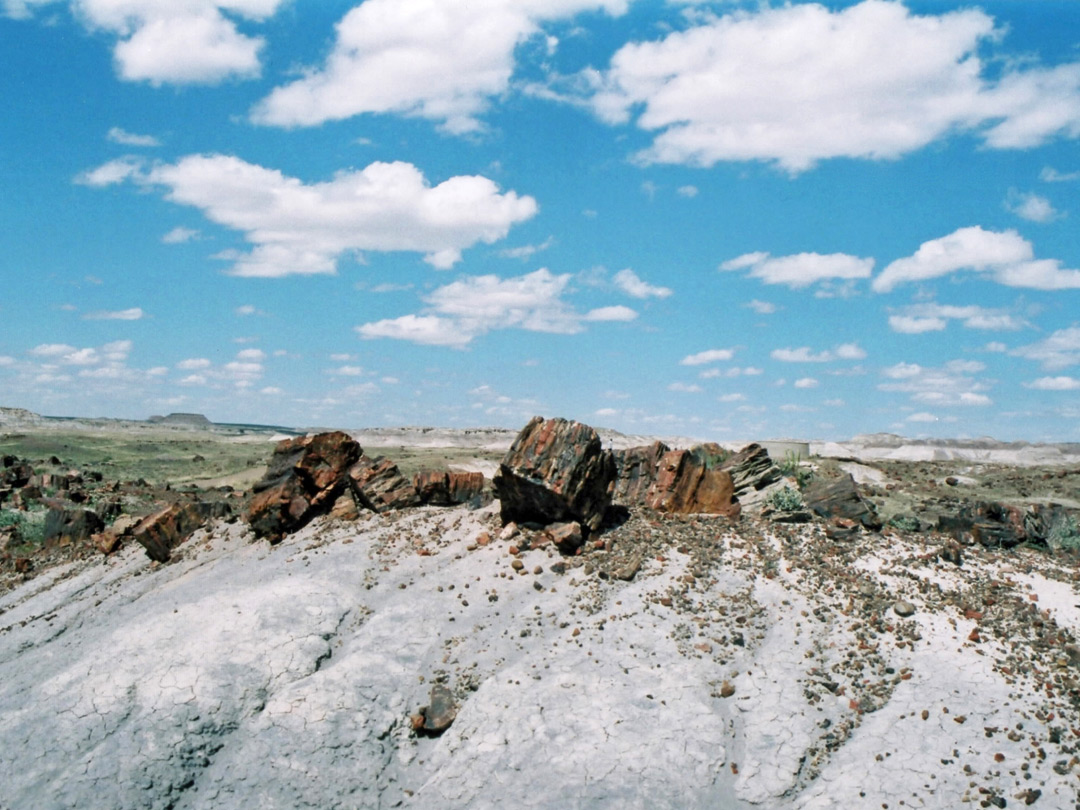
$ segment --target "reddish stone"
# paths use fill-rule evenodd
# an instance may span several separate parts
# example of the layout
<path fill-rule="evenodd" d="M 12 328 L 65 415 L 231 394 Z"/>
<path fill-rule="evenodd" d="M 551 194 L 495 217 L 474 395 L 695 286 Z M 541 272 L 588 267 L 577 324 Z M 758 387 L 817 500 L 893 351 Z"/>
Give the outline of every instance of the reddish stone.
<path fill-rule="evenodd" d="M 209 519 L 214 515 L 216 504 L 191 503 L 168 506 L 142 519 L 132 532 L 133 538 L 145 548 L 148 557 L 158 562 L 166 562 L 170 559 L 171 551 L 185 541 L 199 529 L 204 527 Z"/>
<path fill-rule="evenodd" d="M 346 471 L 361 457 L 362 450 L 359 444 L 345 433 L 339 431 L 285 440 L 277 444 L 264 478 L 253 487 L 254 496 L 248 510 L 247 520 L 257 536 L 267 538 L 273 543 L 279 542 L 285 534 L 296 531 L 316 516 L 328 512 L 344 489 L 347 481 Z"/>
<path fill-rule="evenodd" d="M 396 509 L 419 505 L 420 499 L 412 483 L 405 479 L 393 462 L 383 456 L 373 459 L 363 455 L 348 471 L 348 478 L 357 502 L 367 508 L 380 513 Z"/>
<path fill-rule="evenodd" d="M 739 503 L 734 502 L 734 489 L 731 475 L 726 471 L 710 467 L 687 449 L 666 452 L 660 462 L 656 479 L 647 492 L 645 502 L 648 507 L 663 512 L 682 514 L 715 514 L 737 519 L 740 513 Z"/>
<path fill-rule="evenodd" d="M 591 427 L 574 421 L 534 417 L 518 435 L 503 460 L 493 482 L 504 524 L 514 521 L 547 524 L 564 521 L 577 521 L 590 530 L 599 529 L 611 500 L 611 491 L 616 472 L 612 455 L 603 450 L 599 436 Z"/>
<path fill-rule="evenodd" d="M 449 506 L 466 503 L 483 492 L 485 480 L 483 474 L 478 472 L 459 472 L 434 470 L 418 472 L 413 479 L 413 486 L 422 505 Z"/>
<path fill-rule="evenodd" d="M 581 525 L 576 522 L 555 523 L 548 527 L 545 533 L 561 552 L 565 554 L 573 554 L 583 545 L 584 539 Z"/>
<path fill-rule="evenodd" d="M 630 448 L 613 452 L 613 456 L 617 472 L 612 499 L 614 503 L 626 506 L 644 505 L 649 490 L 655 481 L 661 460 L 670 448 L 662 442 L 658 441 L 650 445 Z"/>

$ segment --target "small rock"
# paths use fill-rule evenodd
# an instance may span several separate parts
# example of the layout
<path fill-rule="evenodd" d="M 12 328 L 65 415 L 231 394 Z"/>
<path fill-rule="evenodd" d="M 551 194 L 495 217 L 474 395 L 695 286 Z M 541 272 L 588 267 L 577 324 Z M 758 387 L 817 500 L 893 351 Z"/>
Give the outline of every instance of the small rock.
<path fill-rule="evenodd" d="M 899 616 L 904 617 L 909 617 L 915 613 L 915 606 L 911 603 L 905 600 L 902 600 L 895 603 L 893 607 L 894 612 Z"/>
<path fill-rule="evenodd" d="M 420 711 L 423 716 L 423 723 L 420 731 L 427 736 L 439 736 L 455 721 L 457 712 L 457 706 L 449 689 L 439 683 L 432 687 L 429 697 L 429 705 Z"/>
<path fill-rule="evenodd" d="M 735 694 L 735 687 L 729 681 L 725 680 L 722 684 L 720 690 L 720 696 L 723 698 L 729 698 Z"/>

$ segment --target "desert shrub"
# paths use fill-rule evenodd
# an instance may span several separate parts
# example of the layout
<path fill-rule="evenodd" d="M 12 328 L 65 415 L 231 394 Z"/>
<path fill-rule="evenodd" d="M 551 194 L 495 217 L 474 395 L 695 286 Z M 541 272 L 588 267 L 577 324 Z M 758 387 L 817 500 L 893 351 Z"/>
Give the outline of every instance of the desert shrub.
<path fill-rule="evenodd" d="M 901 531 L 914 532 L 918 532 L 921 527 L 919 519 L 910 515 L 896 515 L 888 520 L 888 525 Z"/>
<path fill-rule="evenodd" d="M 786 452 L 783 460 L 779 462 L 777 466 L 785 477 L 790 477 L 795 479 L 800 490 L 805 488 L 814 477 L 814 472 L 809 468 L 802 466 L 802 459 L 801 454 L 797 454 L 790 450 Z"/>
<path fill-rule="evenodd" d="M 1080 529 L 1075 518 L 1066 515 L 1052 524 L 1047 533 L 1047 543 L 1052 550 L 1064 550 L 1071 551 L 1080 550 Z"/>
<path fill-rule="evenodd" d="M 34 511 L 0 510 L 0 527 L 15 526 L 17 535 L 17 542 L 21 544 L 40 544 L 44 538 L 44 527 L 46 512 L 42 510 Z"/>
<path fill-rule="evenodd" d="M 767 502 L 769 506 L 778 511 L 794 511 L 802 508 L 804 504 L 801 494 L 796 490 L 790 487 L 786 486 L 771 493 L 768 498 Z"/>

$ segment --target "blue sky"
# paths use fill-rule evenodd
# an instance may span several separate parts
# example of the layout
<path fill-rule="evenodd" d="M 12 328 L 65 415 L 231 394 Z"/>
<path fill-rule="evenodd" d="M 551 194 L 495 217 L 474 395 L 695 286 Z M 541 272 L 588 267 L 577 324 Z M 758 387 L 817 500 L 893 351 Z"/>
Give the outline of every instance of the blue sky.
<path fill-rule="evenodd" d="M 610 0 L 0 0 L 0 223 L 0 403 L 50 414 L 140 418 L 173 411 L 199 411 L 218 421 L 358 427 L 373 425 L 519 426 L 533 414 L 559 415 L 628 432 L 733 440 L 785 436 L 843 438 L 864 432 L 1080 442 L 1080 1 L 959 2 L 768 3 Z"/>

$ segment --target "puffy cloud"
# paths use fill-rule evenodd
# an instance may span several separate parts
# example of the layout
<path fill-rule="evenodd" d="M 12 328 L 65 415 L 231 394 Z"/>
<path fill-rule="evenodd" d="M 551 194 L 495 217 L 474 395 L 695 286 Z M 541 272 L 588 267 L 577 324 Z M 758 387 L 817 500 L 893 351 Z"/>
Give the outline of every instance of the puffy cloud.
<path fill-rule="evenodd" d="M 743 305 L 760 315 L 774 314 L 777 309 L 776 305 L 772 303 L 754 299 Z"/>
<path fill-rule="evenodd" d="M 253 247 L 249 253 L 228 252 L 219 256 L 235 260 L 231 273 L 240 276 L 277 277 L 295 274 L 335 273 L 338 257 L 363 251 L 413 251 L 425 254 L 425 261 L 439 269 L 447 269 L 461 259 L 461 251 L 479 242 L 491 243 L 504 237 L 514 224 L 529 219 L 539 210 L 533 198 L 499 190 L 491 180 L 481 176 L 457 176 L 431 187 L 417 167 L 403 162 L 371 164 L 362 170 L 340 172 L 330 181 L 308 184 L 278 172 L 225 155 L 190 156 L 170 165 L 159 165 L 144 174 L 137 166 L 120 169 L 109 164 L 87 173 L 82 181 L 96 186 L 131 178 L 139 183 L 164 186 L 168 200 L 200 209 L 211 221 L 242 232 Z"/>
<path fill-rule="evenodd" d="M 819 386 L 819 381 L 813 378 L 806 377 L 798 379 L 794 383 L 794 388 L 805 389 L 814 388 Z"/>
<path fill-rule="evenodd" d="M 1080 63 L 1048 68 L 1028 63 L 1010 67 L 996 81 L 983 77 L 978 48 L 1000 36 L 992 18 L 976 8 L 936 15 L 915 16 L 900 3 L 870 0 L 835 11 L 813 2 L 706 17 L 703 24 L 669 34 L 659 41 L 627 44 L 613 56 L 608 71 L 584 74 L 592 86 L 591 104 L 598 116 L 611 123 L 626 123 L 636 114 L 636 126 L 655 135 L 652 145 L 637 156 L 642 161 L 710 166 L 719 161 L 772 160 L 791 172 L 806 170 L 819 160 L 837 157 L 887 159 L 902 156 L 958 131 L 975 131 L 993 148 L 1027 148 L 1058 134 L 1080 136 Z"/>
<path fill-rule="evenodd" d="M 1045 290 L 1080 289 L 1080 270 L 1063 269 L 1059 260 L 1035 260 L 1032 245 L 1014 230 L 999 232 L 985 230 L 977 225 L 959 229 L 944 237 L 924 242 L 912 256 L 893 261 L 872 281 L 872 288 L 879 293 L 889 292 L 901 283 L 930 280 L 964 270 L 985 273 L 993 280 L 1003 285 Z"/>
<path fill-rule="evenodd" d="M 199 370 L 209 368 L 212 366 L 212 362 L 208 359 L 204 358 L 190 358 L 179 362 L 176 367 L 181 370 Z"/>
<path fill-rule="evenodd" d="M 83 316 L 83 320 L 120 320 L 129 321 L 140 320 L 145 317 L 145 312 L 140 308 L 136 307 L 117 311 L 96 311 L 88 313 Z"/>
<path fill-rule="evenodd" d="M 613 283 L 622 291 L 633 298 L 644 299 L 652 297 L 664 299 L 671 296 L 673 292 L 670 288 L 651 285 L 642 280 L 630 267 L 617 272 L 613 277 Z"/>
<path fill-rule="evenodd" d="M 999 310 L 990 309 L 974 305 L 962 306 L 943 305 L 934 303 L 925 303 L 910 306 L 903 309 L 900 314 L 890 315 L 888 321 L 891 329 L 896 332 L 906 334 L 918 334 L 933 331 L 943 331 L 950 320 L 960 320 L 966 328 L 984 330 L 1019 330 L 1027 324 L 1024 320 Z"/>
<path fill-rule="evenodd" d="M 793 348 L 784 348 L 773 350 L 769 355 L 774 359 L 783 362 L 799 362 L 803 363 L 810 362 L 829 362 L 835 359 L 835 355 L 831 352 L 827 350 L 815 353 L 808 347 Z"/>
<path fill-rule="evenodd" d="M 1048 199 L 1032 192 L 1026 193 L 1020 192 L 1015 189 L 1010 189 L 1005 201 L 1005 208 L 1019 217 L 1029 221 L 1041 223 L 1051 222 L 1064 216 L 1061 212 L 1057 211 Z"/>
<path fill-rule="evenodd" d="M 461 134 L 481 128 L 478 116 L 486 110 L 488 99 L 507 91 L 514 66 L 515 48 L 539 33 L 544 22 L 571 17 L 581 11 L 600 9 L 616 15 L 624 11 L 629 0 L 369 0 L 353 8 L 337 23 L 335 44 L 321 69 L 311 70 L 295 82 L 276 89 L 251 112 L 257 123 L 284 126 L 312 126 L 365 113 L 394 113 L 437 121 L 445 131 Z"/>
<path fill-rule="evenodd" d="M 112 0 L 69 0 L 73 11 L 89 30 L 105 31 L 119 39 L 114 49 L 117 70 L 122 79 L 163 84 L 215 83 L 229 77 L 253 77 L 260 73 L 259 53 L 265 43 L 262 39 L 241 34 L 236 23 L 225 14 L 239 16 L 251 21 L 259 21 L 273 15 L 285 0 Z M 4 0 L 5 11 L 16 16 L 27 16 L 30 5 L 47 5 L 51 0 Z M 150 146 L 146 136 L 132 136 L 117 128 L 114 140 L 130 145 Z"/>
<path fill-rule="evenodd" d="M 686 356 L 680 361 L 680 365 L 691 366 L 701 365 L 731 360 L 735 353 L 735 349 L 710 349 Z"/>
<path fill-rule="evenodd" d="M 491 331 L 512 328 L 538 332 L 573 334 L 583 331 L 586 321 L 626 321 L 638 316 L 632 309 L 618 306 L 594 309 L 582 315 L 563 299 L 571 278 L 571 274 L 555 275 L 543 268 L 532 273 L 509 279 L 502 279 L 494 275 L 467 277 L 436 289 L 423 298 L 427 306 L 426 312 L 360 325 L 355 330 L 364 338 L 395 338 L 422 344 L 463 348 L 475 338 Z"/>
<path fill-rule="evenodd" d="M 691 185 L 685 185 L 677 188 L 676 193 L 680 196 L 687 198 L 693 198 L 697 196 L 699 192 L 698 187 Z"/>
<path fill-rule="evenodd" d="M 107 132 L 107 137 L 109 141 L 123 145 L 138 147 L 156 147 L 161 145 L 160 141 L 153 136 L 130 133 L 118 127 L 113 127 Z"/>
<path fill-rule="evenodd" d="M 138 176 L 144 165 L 141 159 L 130 157 L 122 157 L 108 162 L 91 170 L 83 172 L 76 176 L 74 182 L 78 184 L 99 188 L 117 184 Z"/>
<path fill-rule="evenodd" d="M 1080 180 L 1080 171 L 1068 172 L 1061 172 L 1051 167 L 1045 166 L 1040 173 L 1040 179 L 1045 182 L 1055 183 L 1058 182 L 1071 182 Z"/>
<path fill-rule="evenodd" d="M 874 265 L 873 258 L 861 258 L 845 254 L 833 254 L 803 253 L 780 257 L 771 257 L 768 253 L 756 252 L 742 255 L 721 264 L 719 269 L 723 271 L 733 271 L 749 269 L 748 277 L 760 279 L 764 284 L 781 284 L 794 289 L 801 289 L 820 282 L 869 278 Z"/>
<path fill-rule="evenodd" d="M 667 390 L 674 392 L 685 393 L 699 393 L 703 390 L 701 387 L 695 384 L 689 384 L 681 382 L 675 382 L 667 385 Z"/>
<path fill-rule="evenodd" d="M 1073 326 L 1054 332 L 1044 340 L 1015 349 L 1010 354 L 1039 362 L 1048 370 L 1056 370 L 1080 363 L 1080 327 Z"/>
<path fill-rule="evenodd" d="M 585 314 L 584 320 L 592 322 L 626 322 L 634 320 L 638 317 L 638 313 L 631 308 L 619 305 L 602 307 L 591 310 Z"/>
<path fill-rule="evenodd" d="M 927 412 L 917 412 L 906 417 L 905 421 L 913 423 L 931 423 L 939 421 L 938 417 Z"/>
<path fill-rule="evenodd" d="M 533 245 L 526 245 L 513 248 L 504 249 L 499 251 L 499 256 L 503 258 L 520 259 L 525 260 L 530 258 L 537 253 L 544 251 L 551 247 L 554 243 L 554 237 L 548 237 L 544 242 Z"/>
<path fill-rule="evenodd" d="M 882 375 L 889 381 L 878 384 L 878 390 L 909 394 L 912 401 L 924 405 L 943 407 L 964 406 L 987 406 L 992 404 L 991 398 L 984 393 L 988 388 L 987 384 L 970 376 L 986 369 L 985 365 L 977 361 L 953 361 L 940 368 L 928 368 L 916 364 L 900 363 L 882 370 Z"/>
<path fill-rule="evenodd" d="M 166 244 L 179 244 L 188 242 L 196 239 L 199 235 L 199 231 L 180 226 L 174 228 L 162 236 L 162 242 Z"/>
<path fill-rule="evenodd" d="M 1025 386 L 1032 389 L 1046 391 L 1065 391 L 1080 390 L 1080 379 L 1066 376 L 1059 376 L 1055 377 L 1045 377 L 1039 378 L 1029 383 L 1025 383 Z"/>
<path fill-rule="evenodd" d="M 867 358 L 867 354 L 857 343 L 847 343 L 836 346 L 835 353 L 836 358 L 844 360 L 858 360 Z"/>

